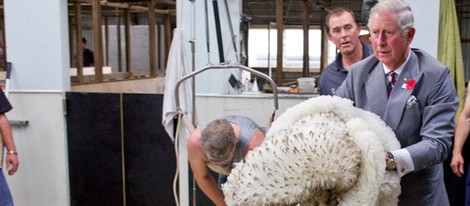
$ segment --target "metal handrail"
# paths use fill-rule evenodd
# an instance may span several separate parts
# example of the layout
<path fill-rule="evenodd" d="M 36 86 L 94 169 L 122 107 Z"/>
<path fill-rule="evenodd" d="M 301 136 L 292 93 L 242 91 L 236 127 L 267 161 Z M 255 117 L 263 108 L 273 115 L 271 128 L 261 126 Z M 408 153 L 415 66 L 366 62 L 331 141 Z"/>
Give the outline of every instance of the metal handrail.
<path fill-rule="evenodd" d="M 279 109 L 278 108 L 278 101 L 277 86 L 273 80 L 267 75 L 251 68 L 241 65 L 209 65 L 211 66 L 206 66 L 198 70 L 192 72 L 186 75 L 179 80 L 176 85 L 175 92 L 176 108 L 177 112 L 182 112 L 181 107 L 180 109 L 179 91 L 179 87 L 182 82 L 198 74 L 210 69 L 236 69 L 236 68 L 248 71 L 253 73 L 258 76 L 267 80 L 272 85 L 274 98 L 274 102 L 275 110 Z"/>

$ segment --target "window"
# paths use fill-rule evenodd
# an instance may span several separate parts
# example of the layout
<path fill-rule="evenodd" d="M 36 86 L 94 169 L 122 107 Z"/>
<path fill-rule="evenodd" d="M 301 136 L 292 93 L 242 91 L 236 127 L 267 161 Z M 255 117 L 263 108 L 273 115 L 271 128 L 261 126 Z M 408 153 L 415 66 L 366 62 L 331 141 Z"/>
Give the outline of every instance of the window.
<path fill-rule="evenodd" d="M 251 28 L 249 31 L 248 47 L 249 51 L 248 61 L 249 63 L 248 67 L 259 68 L 275 68 L 277 65 L 277 29 L 257 28 Z M 287 28 L 284 33 L 283 68 L 283 72 L 301 72 L 303 65 L 303 30 L 300 28 Z M 310 72 L 320 73 L 321 49 L 321 30 L 318 28 L 309 30 L 309 62 Z M 328 62 L 324 65 L 327 65 L 335 60 L 337 50 L 335 45 L 328 40 Z M 362 30 L 360 35 L 368 34 L 368 30 Z"/>
<path fill-rule="evenodd" d="M 249 67 L 276 67 L 277 51 L 277 29 L 270 29 L 254 28 L 249 30 L 249 38 L 248 42 L 249 48 Z M 290 28 L 285 30 L 284 35 L 283 68 L 285 72 L 301 72 L 303 65 L 303 30 L 300 28 Z M 310 72 L 319 72 L 321 56 L 321 29 L 310 29 L 309 34 L 309 58 Z M 335 58 L 336 52 L 335 45 L 330 42 L 328 44 L 328 63 L 332 62 Z"/>

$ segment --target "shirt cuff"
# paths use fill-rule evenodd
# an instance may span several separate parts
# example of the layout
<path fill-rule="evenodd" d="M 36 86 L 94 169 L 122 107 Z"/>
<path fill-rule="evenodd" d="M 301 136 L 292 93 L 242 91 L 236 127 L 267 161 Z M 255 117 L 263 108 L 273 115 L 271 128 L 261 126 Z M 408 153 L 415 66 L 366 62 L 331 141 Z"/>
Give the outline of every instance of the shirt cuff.
<path fill-rule="evenodd" d="M 397 171 L 400 177 L 401 177 L 413 171 L 414 171 L 414 166 L 410 153 L 405 149 L 401 149 L 392 152 L 393 155 L 397 165 Z"/>

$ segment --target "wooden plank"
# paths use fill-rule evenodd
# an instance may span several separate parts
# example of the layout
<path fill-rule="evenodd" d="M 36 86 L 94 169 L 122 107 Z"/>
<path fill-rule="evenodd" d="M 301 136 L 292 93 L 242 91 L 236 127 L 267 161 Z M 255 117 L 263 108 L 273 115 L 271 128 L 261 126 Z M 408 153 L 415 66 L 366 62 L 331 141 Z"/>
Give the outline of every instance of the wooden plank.
<path fill-rule="evenodd" d="M 87 84 L 91 83 L 108 82 L 118 81 L 125 80 L 134 79 L 149 78 L 153 78 L 148 72 L 144 71 L 136 71 L 131 73 L 127 72 L 116 72 L 107 74 L 103 74 L 103 80 L 97 80 L 95 76 L 96 75 L 84 75 L 82 81 L 78 81 L 78 77 L 76 76 L 71 76 L 71 80 L 75 85 L 78 84 Z"/>
<path fill-rule="evenodd" d="M 171 28 L 170 15 L 165 15 L 165 21 L 164 25 L 165 29 L 165 56 L 163 62 L 165 66 L 166 64 L 166 60 L 168 59 L 170 47 L 171 47 L 171 38 L 172 40 L 171 32 Z"/>
<path fill-rule="evenodd" d="M 81 17 L 81 7 L 80 3 L 76 2 L 75 3 L 74 9 L 75 15 L 75 22 L 76 40 L 75 38 L 76 46 L 76 62 L 78 81 L 81 82 L 83 81 L 83 57 L 82 38 Z"/>
<path fill-rule="evenodd" d="M 125 3 L 115 3 L 103 1 L 100 3 L 105 6 L 120 8 L 125 9 L 129 9 L 130 11 L 134 10 L 135 11 L 144 12 L 148 12 L 149 8 L 147 7 L 134 5 L 130 5 Z M 174 10 L 169 10 L 155 9 L 153 6 L 152 10 L 157 14 L 163 14 L 165 15 L 172 14 Z"/>
<path fill-rule="evenodd" d="M 94 59 L 94 63 L 96 74 L 95 73 L 97 81 L 102 81 L 103 79 L 103 74 L 102 70 L 103 62 L 103 55 L 102 57 L 103 51 L 102 46 L 101 17 L 101 7 L 100 0 L 93 0 L 92 8 L 93 16 L 92 22 L 93 26 L 93 31 Z"/>
<path fill-rule="evenodd" d="M 131 16 L 130 9 L 125 9 L 125 35 L 126 53 L 126 72 L 132 72 L 131 59 L 131 34 L 130 30 L 131 24 Z"/>
<path fill-rule="evenodd" d="M 123 71 L 122 61 L 122 57 L 121 40 L 122 39 L 121 34 L 121 16 L 122 15 L 118 14 L 117 27 L 116 26 L 117 32 L 116 30 L 117 36 L 117 51 L 118 59 L 117 57 L 118 63 L 118 71 L 121 72 Z"/>
<path fill-rule="evenodd" d="M 161 23 L 158 23 L 157 26 L 157 55 L 158 53 L 157 60 L 158 70 L 162 69 L 162 54 L 161 54 L 163 50 L 162 47 L 162 40 L 161 33 L 162 35 Z"/>
<path fill-rule="evenodd" d="M 105 50 L 104 48 L 105 52 L 105 58 L 106 60 L 105 65 L 108 66 L 109 66 L 109 50 L 110 52 L 109 45 L 109 17 L 104 17 L 105 19 Z"/>
<path fill-rule="evenodd" d="M 325 22 L 326 18 L 327 11 L 324 11 L 326 10 L 322 8 L 321 13 L 321 28 L 320 26 L 321 34 L 321 52 L 320 69 L 320 73 L 322 73 L 324 68 L 328 65 L 328 40 Z"/>
<path fill-rule="evenodd" d="M 308 19 L 309 15 L 309 11 L 308 0 L 303 0 L 302 14 L 303 22 L 303 63 L 302 76 L 304 77 L 308 77 L 310 76 L 309 67 L 309 23 Z"/>
<path fill-rule="evenodd" d="M 149 36 L 149 57 L 150 63 L 149 61 L 150 71 L 150 75 L 153 76 L 156 74 L 156 59 L 155 32 L 155 26 L 156 22 L 154 8 L 155 4 L 153 0 L 149 0 L 148 4 L 148 8 L 149 8 L 148 12 Z"/>
<path fill-rule="evenodd" d="M 5 20 L 5 15 L 2 15 L 2 19 L 1 21 L 3 32 L 2 39 L 2 43 L 1 48 L 3 52 L 3 57 L 2 61 L 4 62 L 4 67 L 6 68 L 2 68 L 6 70 L 7 55 L 6 48 L 6 37 L 5 33 L 6 35 Z"/>
<path fill-rule="evenodd" d="M 282 73 L 283 65 L 283 34 L 284 30 L 283 17 L 283 0 L 276 0 L 276 17 L 277 37 L 277 64 L 275 72 L 276 76 L 275 77 L 276 84 L 280 85 L 283 81 L 283 71 Z"/>

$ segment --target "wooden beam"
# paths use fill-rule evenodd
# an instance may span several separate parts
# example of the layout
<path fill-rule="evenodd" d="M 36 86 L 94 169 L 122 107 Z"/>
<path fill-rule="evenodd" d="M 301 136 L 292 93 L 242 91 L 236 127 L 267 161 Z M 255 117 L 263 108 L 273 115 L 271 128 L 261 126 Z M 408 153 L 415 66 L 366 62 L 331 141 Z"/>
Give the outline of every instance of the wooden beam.
<path fill-rule="evenodd" d="M 155 3 L 165 4 L 174 6 L 176 5 L 176 1 L 174 0 L 155 0 Z"/>
<path fill-rule="evenodd" d="M 157 24 L 157 57 L 157 62 L 158 68 L 159 70 L 163 68 L 165 66 L 162 66 L 162 56 L 163 51 L 162 46 L 162 35 L 161 23 Z"/>
<path fill-rule="evenodd" d="M 1 22 L 3 31 L 2 39 L 2 43 L 1 48 L 3 52 L 3 59 L 0 59 L 4 62 L 4 66 L 3 64 L 5 71 L 6 69 L 7 58 L 6 45 L 6 37 L 5 33 L 6 35 L 5 20 L 5 15 L 3 15 L 2 18 Z"/>
<path fill-rule="evenodd" d="M 148 5 L 149 9 L 148 10 L 148 20 L 149 28 L 148 26 L 149 32 L 149 58 L 150 62 L 149 63 L 150 74 L 151 76 L 155 76 L 156 72 L 156 58 L 155 29 L 156 22 L 155 18 L 154 5 L 155 5 L 153 0 L 149 0 Z"/>
<path fill-rule="evenodd" d="M 82 38 L 81 17 L 81 5 L 77 2 L 76 1 L 74 9 L 75 15 L 75 25 L 76 37 L 75 41 L 76 47 L 76 57 L 77 77 L 79 82 L 83 82 L 83 57 Z"/>
<path fill-rule="evenodd" d="M 125 80 L 137 79 L 148 78 L 153 78 L 147 74 L 145 71 L 136 71 L 132 73 L 124 72 L 115 72 L 107 74 L 103 74 L 103 81 L 98 81 L 94 75 L 84 75 L 84 79 L 82 82 L 78 82 L 77 76 L 71 76 L 72 85 L 88 84 L 92 83 L 107 82 L 113 82 Z"/>
<path fill-rule="evenodd" d="M 93 33 L 94 63 L 96 79 L 99 81 L 103 81 L 103 71 L 102 73 L 103 59 L 102 39 L 101 22 L 101 9 L 100 0 L 93 0 L 92 8 L 93 16 L 92 22 L 93 26 Z"/>
<path fill-rule="evenodd" d="M 69 63 L 70 67 L 74 66 L 75 57 L 74 55 L 76 50 L 74 46 L 74 42 L 75 42 L 74 36 L 75 36 L 73 32 L 74 25 L 73 20 L 72 18 L 68 18 L 68 31 L 69 33 L 68 37 L 69 43 Z M 2 29 L 4 26 L 4 21 L 2 21 Z M 3 37 L 5 36 L 4 34 Z M 4 40 L 3 42 L 5 42 Z M 3 51 L 5 51 L 4 49 Z M 3 58 L 2 60 L 4 60 Z M 4 62 L 6 62 L 5 60 Z M 75 66 L 76 68 L 76 65 Z"/>
<path fill-rule="evenodd" d="M 125 3 L 115 3 L 102 1 L 101 4 L 104 6 L 106 6 L 118 8 L 127 9 L 135 11 L 146 12 L 151 8 L 147 7 L 134 5 L 130 5 Z M 153 10 L 156 14 L 172 14 L 174 10 L 169 10 L 155 9 L 153 5 L 152 11 Z"/>
<path fill-rule="evenodd" d="M 308 19 L 309 15 L 309 11 L 308 0 L 303 0 L 302 14 L 303 22 L 303 63 L 302 76 L 304 77 L 308 77 L 310 76 L 309 59 L 309 23 Z"/>
<path fill-rule="evenodd" d="M 284 32 L 283 23 L 283 0 L 276 0 L 276 18 L 277 38 L 277 64 L 275 74 L 276 74 L 275 79 L 276 84 L 278 85 L 282 85 L 283 79 L 283 30 Z"/>
<path fill-rule="evenodd" d="M 121 36 L 121 18 L 120 13 L 118 16 L 116 29 L 117 35 L 117 51 L 118 59 L 117 57 L 118 63 L 118 71 L 121 72 L 123 71 L 122 60 L 122 56 L 121 41 L 122 37 Z"/>
<path fill-rule="evenodd" d="M 126 53 L 126 72 L 132 72 L 131 59 L 131 30 L 131 16 L 130 9 L 125 9 L 126 13 L 125 14 L 125 35 Z"/>
<path fill-rule="evenodd" d="M 170 15 L 166 15 L 165 18 L 164 22 L 165 36 L 165 51 L 164 63 L 166 66 L 166 62 L 165 60 L 167 60 L 169 55 L 169 51 L 171 46 L 171 41 L 172 37 L 171 32 L 171 26 Z"/>
<path fill-rule="evenodd" d="M 328 40 L 325 21 L 326 20 L 327 10 L 326 12 L 323 8 L 321 11 L 321 29 L 320 27 L 321 33 L 321 52 L 320 69 L 320 73 L 322 73 L 324 68 L 328 65 Z"/>
<path fill-rule="evenodd" d="M 109 37 L 110 33 L 109 35 L 109 17 L 104 17 L 105 21 L 105 57 L 106 61 L 105 65 L 108 66 L 109 66 L 109 41 L 110 43 Z"/>

